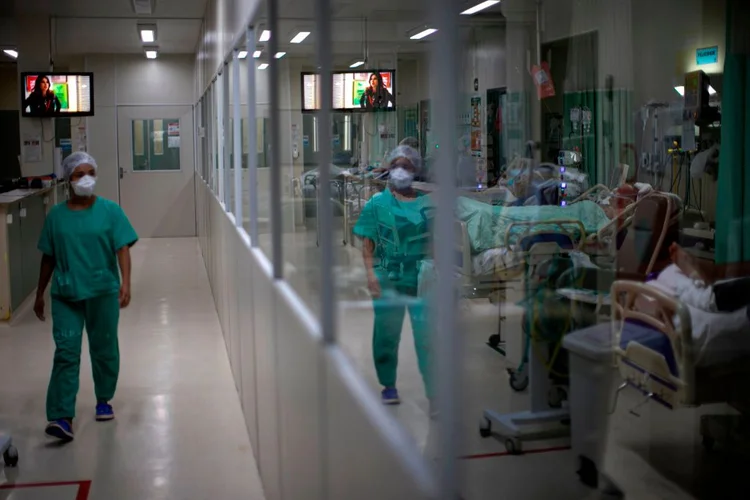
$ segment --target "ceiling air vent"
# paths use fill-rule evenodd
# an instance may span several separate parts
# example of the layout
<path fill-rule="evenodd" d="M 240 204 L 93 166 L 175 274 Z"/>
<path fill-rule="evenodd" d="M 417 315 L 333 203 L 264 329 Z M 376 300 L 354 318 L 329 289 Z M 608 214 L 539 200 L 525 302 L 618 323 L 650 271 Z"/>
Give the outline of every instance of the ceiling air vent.
<path fill-rule="evenodd" d="M 156 0 L 131 0 L 134 12 L 139 15 L 148 15 L 152 14 L 154 9 L 154 5 Z"/>

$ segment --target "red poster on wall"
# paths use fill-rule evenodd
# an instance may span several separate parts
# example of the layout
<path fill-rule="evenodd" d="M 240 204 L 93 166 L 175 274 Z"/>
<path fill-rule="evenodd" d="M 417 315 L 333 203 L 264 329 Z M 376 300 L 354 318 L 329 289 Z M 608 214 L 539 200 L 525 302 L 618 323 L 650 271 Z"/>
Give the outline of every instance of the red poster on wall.
<path fill-rule="evenodd" d="M 537 88 L 538 97 L 540 100 L 555 96 L 555 88 L 551 76 L 548 62 L 542 62 L 540 66 L 537 65 L 533 65 L 530 72 Z"/>

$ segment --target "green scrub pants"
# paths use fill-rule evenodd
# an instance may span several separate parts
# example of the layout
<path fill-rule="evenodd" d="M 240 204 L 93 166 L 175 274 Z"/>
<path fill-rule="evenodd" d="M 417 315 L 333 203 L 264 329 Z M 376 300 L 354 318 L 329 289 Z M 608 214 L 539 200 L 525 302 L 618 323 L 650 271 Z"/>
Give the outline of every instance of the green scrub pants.
<path fill-rule="evenodd" d="M 79 374 L 83 331 L 85 326 L 88 336 L 96 399 L 101 402 L 110 401 L 114 396 L 118 379 L 119 364 L 118 326 L 120 310 L 118 294 L 111 294 L 77 302 L 70 302 L 52 297 L 52 308 L 53 335 L 56 346 L 52 373 L 47 395 L 47 417 L 48 421 L 75 417 L 76 398 L 79 388 Z"/>
<path fill-rule="evenodd" d="M 423 379 L 427 396 L 431 401 L 433 397 L 431 380 L 429 324 L 425 299 L 416 295 L 416 287 L 396 287 L 389 280 L 378 277 L 381 288 L 381 297 L 373 300 L 374 313 L 373 346 L 374 362 L 379 382 L 384 387 L 396 387 L 398 359 L 398 353 L 405 312 L 408 308 L 411 321 L 419 369 Z"/>

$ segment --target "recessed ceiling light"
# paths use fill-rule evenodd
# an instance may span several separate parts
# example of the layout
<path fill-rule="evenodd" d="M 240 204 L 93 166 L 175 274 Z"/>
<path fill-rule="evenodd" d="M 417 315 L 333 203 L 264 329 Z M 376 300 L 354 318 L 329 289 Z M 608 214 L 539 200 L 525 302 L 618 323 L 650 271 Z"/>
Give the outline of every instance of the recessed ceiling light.
<path fill-rule="evenodd" d="M 286 52 L 277 52 L 275 56 L 276 59 L 280 59 L 284 57 L 286 54 Z"/>
<path fill-rule="evenodd" d="M 708 91 L 710 95 L 714 95 L 718 93 L 717 92 L 713 87 L 709 85 Z"/>
<path fill-rule="evenodd" d="M 415 40 L 420 40 L 437 32 L 438 31 L 437 29 L 429 28 L 415 34 L 410 37 L 410 39 Z"/>
<path fill-rule="evenodd" d="M 4 52 L 7 55 L 15 59 L 17 59 L 19 54 L 18 53 L 16 50 L 10 49 L 5 49 Z"/>
<path fill-rule="evenodd" d="M 295 44 L 299 44 L 303 42 L 311 33 L 307 31 L 300 31 L 295 37 L 294 36 L 290 42 L 290 43 Z"/>
<path fill-rule="evenodd" d="M 158 54 L 157 50 L 146 50 L 145 52 L 147 59 L 156 59 Z"/>
<path fill-rule="evenodd" d="M 350 68 L 356 68 L 364 65 L 365 63 L 365 61 L 356 61 L 350 65 Z"/>
<path fill-rule="evenodd" d="M 461 11 L 461 15 L 472 15 L 477 13 L 488 8 L 498 4 L 501 1 L 497 0 L 487 0 L 476 5 L 462 12 Z"/>
<path fill-rule="evenodd" d="M 261 57 L 262 53 L 262 51 L 258 50 L 256 50 L 253 55 L 253 58 L 257 59 Z"/>
<path fill-rule="evenodd" d="M 682 96 L 684 96 L 684 86 L 675 86 L 674 88 L 677 93 Z"/>
<path fill-rule="evenodd" d="M 155 40 L 155 33 L 153 30 L 149 29 L 142 29 L 140 32 L 140 36 L 143 43 L 153 43 Z"/>
<path fill-rule="evenodd" d="M 265 63 L 263 63 L 258 66 L 259 71 L 260 70 L 264 70 L 268 68 L 269 66 L 269 64 Z"/>
<path fill-rule="evenodd" d="M 240 59 L 244 59 L 247 57 L 248 53 L 248 52 L 243 50 L 238 52 L 238 58 Z"/>
<path fill-rule="evenodd" d="M 260 42 L 266 42 L 270 40 L 271 36 L 271 32 L 268 30 L 263 30 L 259 39 Z"/>

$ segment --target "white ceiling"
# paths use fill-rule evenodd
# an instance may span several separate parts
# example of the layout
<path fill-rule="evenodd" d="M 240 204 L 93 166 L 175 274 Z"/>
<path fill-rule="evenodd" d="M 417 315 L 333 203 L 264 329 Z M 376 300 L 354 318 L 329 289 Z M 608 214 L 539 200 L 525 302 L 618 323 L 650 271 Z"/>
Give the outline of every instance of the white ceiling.
<path fill-rule="evenodd" d="M 137 27 L 139 22 L 134 19 L 109 19 L 63 18 L 56 21 L 57 25 L 55 40 L 56 54 L 61 55 L 138 53 L 144 51 Z M 155 19 L 145 21 L 157 25 L 157 39 L 155 43 L 161 53 L 182 54 L 194 54 L 200 37 L 202 19 Z"/>
<path fill-rule="evenodd" d="M 150 16 L 135 16 L 130 0 L 13 0 L 16 14 L 48 16 L 56 17 L 55 44 L 57 56 L 99 53 L 138 53 L 144 50 L 137 31 L 139 20 L 157 24 L 157 45 L 161 53 L 190 54 L 195 52 L 200 36 L 202 20 L 208 0 L 156 0 L 154 14 Z M 334 54 L 361 55 L 364 38 L 363 19 L 367 18 L 367 40 L 370 54 L 418 53 L 426 50 L 430 45 L 429 39 L 423 42 L 410 41 L 408 34 L 428 22 L 431 16 L 431 0 L 332 0 L 331 18 L 333 30 Z M 293 56 L 313 55 L 316 42 L 314 26 L 315 0 L 280 0 L 281 48 Z M 485 11 L 480 15 L 461 19 L 466 26 L 479 25 L 504 26 L 498 5 Z M 12 46 L 15 36 L 13 23 L 3 23 L 0 18 L 0 46 Z M 312 31 L 312 35 L 301 45 L 292 45 L 287 42 L 301 29 Z M 481 0 L 455 0 L 456 14 Z"/>
<path fill-rule="evenodd" d="M 418 54 L 429 50 L 436 35 L 421 41 L 409 40 L 410 35 L 426 27 L 431 17 L 430 0 L 378 0 L 372 1 L 332 0 L 333 5 L 331 18 L 333 49 L 333 55 L 356 57 L 362 55 L 365 39 L 369 55 Z M 305 57 L 314 55 L 317 42 L 312 0 L 280 0 L 282 4 L 280 24 L 280 49 L 294 57 Z M 469 37 L 471 28 L 478 27 L 505 27 L 505 20 L 500 13 L 499 4 L 478 15 L 460 18 L 464 37 Z M 288 42 L 301 30 L 313 32 L 303 44 L 295 45 Z M 456 16 L 463 10 L 480 2 L 480 0 L 456 0 Z M 259 22 L 261 30 L 266 22 L 262 18 Z"/>
<path fill-rule="evenodd" d="M 131 0 L 15 0 L 14 13 L 20 15 L 51 16 L 54 20 L 54 42 L 56 56 L 88 54 L 99 54 L 138 53 L 143 51 L 137 28 L 139 21 L 157 25 L 157 45 L 161 53 L 191 54 L 195 52 L 200 36 L 202 21 L 208 0 L 156 0 L 153 15 L 139 16 L 134 13 Z M 12 23 L 4 23 L 0 19 L 0 46 L 9 46 L 15 43 L 15 31 Z"/>
<path fill-rule="evenodd" d="M 23 15 L 27 14 L 65 17 L 135 17 L 131 0 L 15 0 L 15 15 Z M 173 18 L 202 18 L 204 14 L 207 0 L 156 0 L 155 7 L 152 17 Z"/>

